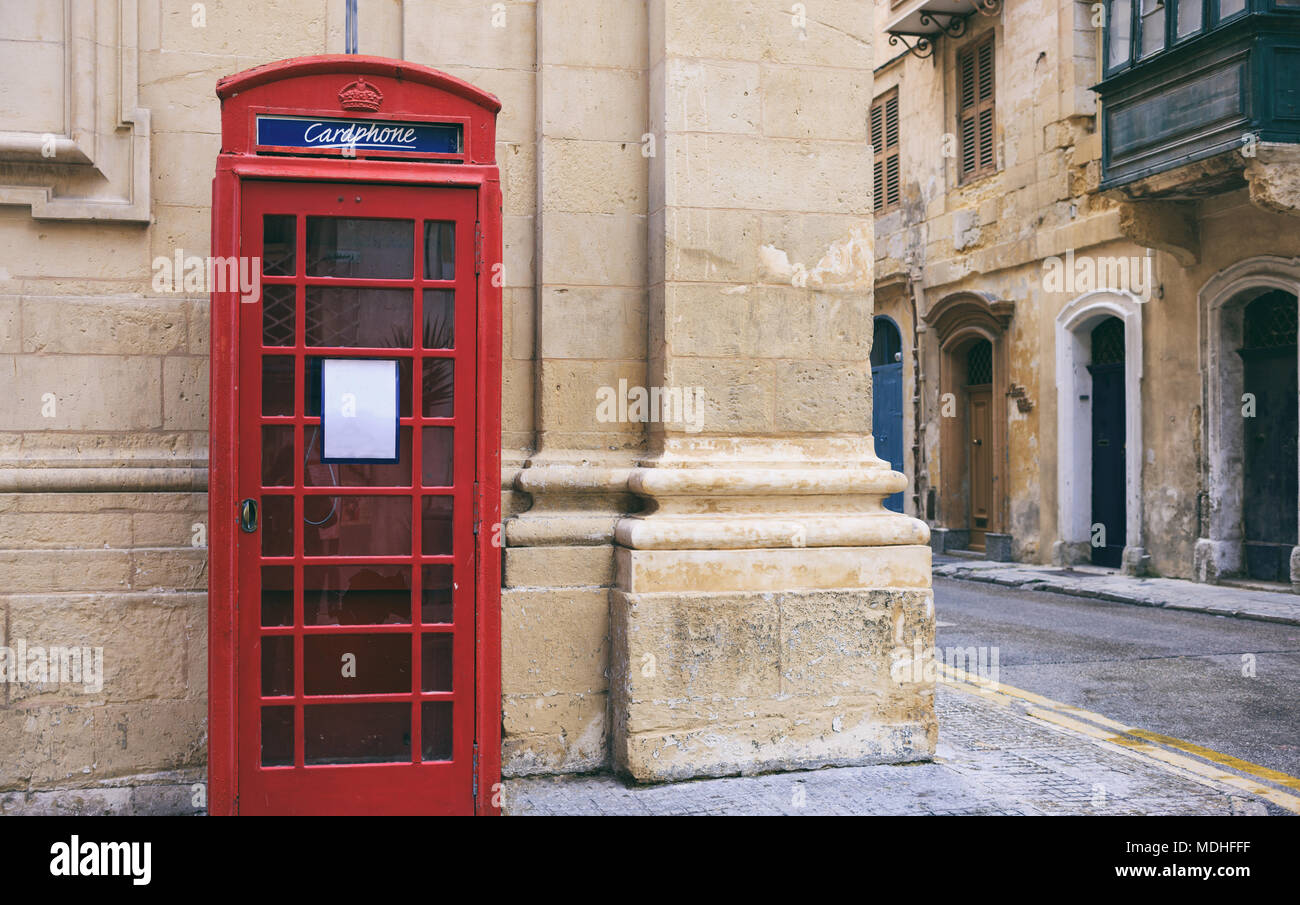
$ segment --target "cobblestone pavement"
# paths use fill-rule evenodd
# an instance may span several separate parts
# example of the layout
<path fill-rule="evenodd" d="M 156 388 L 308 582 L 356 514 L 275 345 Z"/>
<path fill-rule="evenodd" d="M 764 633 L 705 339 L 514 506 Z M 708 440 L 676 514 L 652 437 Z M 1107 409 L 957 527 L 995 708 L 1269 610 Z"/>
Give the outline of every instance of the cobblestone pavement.
<path fill-rule="evenodd" d="M 1056 725 L 1034 715 L 1046 713 L 1041 706 L 978 692 L 969 686 L 941 683 L 936 688 L 936 707 L 941 729 L 936 761 L 926 764 L 849 767 L 633 787 L 607 774 L 513 779 L 505 782 L 505 810 L 511 815 L 1040 815 L 1063 814 L 1136 815 L 1258 815 L 1287 812 L 1264 797 L 1160 760 L 1155 756 Z"/>
<path fill-rule="evenodd" d="M 933 576 L 985 582 L 1027 590 L 1048 591 L 1111 601 L 1300 625 L 1300 595 L 1166 578 L 1136 578 L 1098 567 L 1078 566 L 1068 569 L 1054 566 L 961 559 L 936 555 L 933 567 Z"/>

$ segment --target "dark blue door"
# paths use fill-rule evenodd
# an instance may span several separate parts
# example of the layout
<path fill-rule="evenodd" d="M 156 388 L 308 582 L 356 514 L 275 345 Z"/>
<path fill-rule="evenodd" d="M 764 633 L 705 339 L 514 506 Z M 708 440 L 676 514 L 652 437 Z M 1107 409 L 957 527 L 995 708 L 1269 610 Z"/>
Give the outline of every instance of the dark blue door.
<path fill-rule="evenodd" d="M 894 471 L 904 472 L 903 451 L 903 400 L 901 338 L 898 328 L 890 318 L 878 315 L 874 322 L 874 336 L 871 354 L 873 385 L 873 420 L 872 431 L 875 441 L 876 455 L 889 462 Z M 898 512 L 903 512 L 903 493 L 899 492 L 886 497 L 885 508 Z"/>
<path fill-rule="evenodd" d="M 1087 366 L 1092 378 L 1092 450 L 1091 479 L 1092 489 L 1091 560 L 1094 565 L 1120 567 L 1126 539 L 1126 439 L 1125 356 L 1124 323 L 1118 317 L 1108 317 L 1091 331 L 1091 363 Z M 1104 535 L 1097 529 L 1103 527 Z"/>
<path fill-rule="evenodd" d="M 1243 418 L 1243 515 L 1245 566 L 1248 577 L 1270 581 L 1288 582 L 1290 578 L 1290 554 L 1297 540 L 1296 506 L 1287 503 L 1297 498 L 1297 367 L 1297 297 L 1277 289 L 1250 302 L 1244 311 L 1242 360 L 1244 392 L 1252 395 L 1256 406 L 1252 416 Z"/>

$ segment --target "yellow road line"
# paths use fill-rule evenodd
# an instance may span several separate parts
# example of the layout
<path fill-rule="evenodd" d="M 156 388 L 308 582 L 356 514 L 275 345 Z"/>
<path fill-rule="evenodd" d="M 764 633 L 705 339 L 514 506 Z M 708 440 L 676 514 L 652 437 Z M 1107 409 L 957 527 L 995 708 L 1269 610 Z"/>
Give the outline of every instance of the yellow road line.
<path fill-rule="evenodd" d="M 1035 705 L 1026 712 L 1031 716 L 1123 748 L 1191 773 L 1198 777 L 1225 784 L 1265 799 L 1289 811 L 1300 813 L 1300 798 L 1221 768 L 1227 767 L 1263 781 L 1300 791 L 1300 778 L 1183 740 L 1128 726 L 1099 714 L 1001 683 L 994 683 L 942 663 L 936 664 L 943 676 L 962 690 L 998 699 L 999 703 L 1008 704 L 1014 698 Z M 1197 760 L 1167 748 L 1173 748 L 1204 760 Z"/>
<path fill-rule="evenodd" d="M 1183 750 L 1203 758 L 1261 778 L 1296 791 L 1300 791 L 1300 778 L 1226 754 L 1214 751 L 1196 744 L 1142 729 L 1130 729 L 1128 734 L 1143 739 Z"/>

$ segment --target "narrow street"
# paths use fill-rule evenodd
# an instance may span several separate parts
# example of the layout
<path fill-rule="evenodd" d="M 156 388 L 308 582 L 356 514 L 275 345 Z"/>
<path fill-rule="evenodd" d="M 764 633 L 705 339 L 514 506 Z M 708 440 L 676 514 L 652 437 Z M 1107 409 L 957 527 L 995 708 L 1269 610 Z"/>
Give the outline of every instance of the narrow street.
<path fill-rule="evenodd" d="M 936 655 L 945 661 L 934 693 L 940 740 L 932 763 L 846 767 L 646 785 L 626 782 L 608 773 L 563 777 L 521 777 L 505 783 L 507 814 L 1077 814 L 1288 815 L 1300 812 L 1300 704 L 1292 692 L 1300 676 L 1300 625 L 1116 602 L 935 576 Z M 1224 592 L 1188 582 L 1188 606 Z"/>
<path fill-rule="evenodd" d="M 1300 701 L 1294 692 L 1300 679 L 1300 626 L 1145 607 L 935 577 L 937 647 L 997 647 L 1000 682 L 1152 732 L 1159 733 L 1295 776 L 1300 776 Z M 1242 676 L 1251 656 L 1254 660 L 1254 677 Z"/>

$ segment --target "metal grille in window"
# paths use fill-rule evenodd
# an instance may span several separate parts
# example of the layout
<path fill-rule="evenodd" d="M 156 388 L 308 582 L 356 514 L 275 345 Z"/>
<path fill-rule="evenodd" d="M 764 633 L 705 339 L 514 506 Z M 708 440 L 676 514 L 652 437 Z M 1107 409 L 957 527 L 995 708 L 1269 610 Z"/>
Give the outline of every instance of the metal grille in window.
<path fill-rule="evenodd" d="M 296 297 L 296 288 L 292 285 L 267 285 L 263 292 L 263 344 L 267 346 L 294 346 Z"/>
<path fill-rule="evenodd" d="M 1109 317 L 1091 331 L 1091 363 L 1095 365 L 1122 363 L 1125 359 L 1124 325 L 1122 319 L 1115 317 Z"/>
<path fill-rule="evenodd" d="M 1276 290 L 1259 297 L 1247 305 L 1244 314 L 1244 347 L 1250 349 L 1284 348 L 1297 345 L 1297 298 L 1284 291 Z"/>
<path fill-rule="evenodd" d="M 357 304 L 347 306 L 329 305 L 313 305 L 309 303 L 306 307 L 306 344 L 310 346 L 356 346 L 360 344 L 358 340 L 361 330 L 362 306 Z"/>
<path fill-rule="evenodd" d="M 992 384 L 992 347 L 990 342 L 986 340 L 980 340 L 973 345 L 968 353 L 967 366 L 968 364 L 967 384 L 974 386 Z"/>

